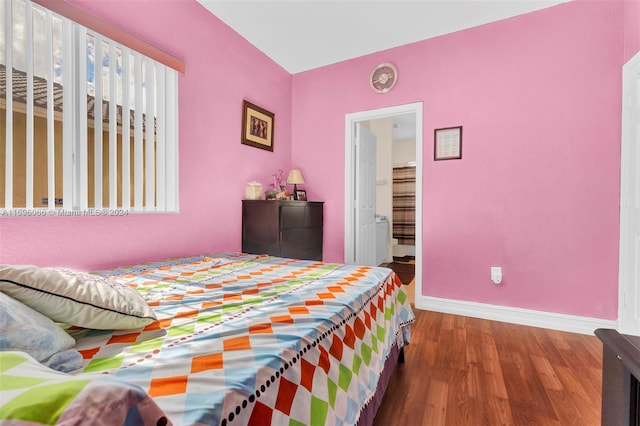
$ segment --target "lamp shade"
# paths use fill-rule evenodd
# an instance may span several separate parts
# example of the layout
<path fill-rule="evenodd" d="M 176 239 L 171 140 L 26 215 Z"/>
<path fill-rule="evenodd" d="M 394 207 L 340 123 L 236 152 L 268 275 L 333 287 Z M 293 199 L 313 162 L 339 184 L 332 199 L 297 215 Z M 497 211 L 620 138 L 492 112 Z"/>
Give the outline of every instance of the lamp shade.
<path fill-rule="evenodd" d="M 288 175 L 286 182 L 288 184 L 295 184 L 293 185 L 301 184 L 305 184 L 305 181 L 300 171 L 298 170 L 291 170 Z"/>

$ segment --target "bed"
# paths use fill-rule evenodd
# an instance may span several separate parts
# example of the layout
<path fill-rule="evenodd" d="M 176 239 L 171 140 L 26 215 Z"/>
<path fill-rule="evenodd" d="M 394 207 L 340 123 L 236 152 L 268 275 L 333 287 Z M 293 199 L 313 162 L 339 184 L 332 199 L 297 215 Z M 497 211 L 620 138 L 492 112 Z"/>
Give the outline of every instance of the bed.
<path fill-rule="evenodd" d="M 415 320 L 405 288 L 391 269 L 233 253 L 219 253 L 160 261 L 85 274 L 67 270 L 8 266 L 0 267 L 0 289 L 6 304 L 16 302 L 51 321 L 65 323 L 64 332 L 75 339 L 74 345 L 61 345 L 54 354 L 44 357 L 24 342 L 24 325 L 20 325 L 22 349 L 0 341 L 0 421 L 13 418 L 15 424 L 52 422 L 44 413 L 51 406 L 57 406 L 56 422 L 93 419 L 96 423 L 200 425 L 338 425 L 371 424 L 389 376 L 404 346 L 410 342 L 410 324 Z M 79 293 L 94 287 L 102 288 L 110 294 L 89 295 Z"/>

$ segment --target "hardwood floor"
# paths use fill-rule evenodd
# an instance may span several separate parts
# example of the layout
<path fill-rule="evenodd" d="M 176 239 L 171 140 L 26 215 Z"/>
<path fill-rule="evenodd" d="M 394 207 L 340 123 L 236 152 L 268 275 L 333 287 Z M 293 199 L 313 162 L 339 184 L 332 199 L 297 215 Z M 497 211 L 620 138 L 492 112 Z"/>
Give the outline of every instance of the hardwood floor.
<path fill-rule="evenodd" d="M 374 426 L 405 425 L 451 426 L 474 425 L 558 425 L 600 426 L 601 405 L 602 344 L 597 337 L 414 309 L 417 321 L 412 327 L 412 343 L 405 348 L 405 363 L 396 366 L 375 420 Z"/>

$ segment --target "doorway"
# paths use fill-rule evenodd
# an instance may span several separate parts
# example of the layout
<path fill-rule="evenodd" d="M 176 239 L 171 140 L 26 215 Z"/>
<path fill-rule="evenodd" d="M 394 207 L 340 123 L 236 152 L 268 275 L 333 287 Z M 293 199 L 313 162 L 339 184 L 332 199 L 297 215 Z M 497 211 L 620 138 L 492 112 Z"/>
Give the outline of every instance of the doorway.
<path fill-rule="evenodd" d="M 382 186 L 385 178 L 376 176 L 363 184 L 362 179 L 358 179 L 360 151 L 357 147 L 358 129 L 366 124 L 379 121 L 409 120 L 415 128 L 410 130 L 415 136 L 415 164 L 410 164 L 415 170 L 415 235 L 413 256 L 415 256 L 415 298 L 422 297 L 421 283 L 422 261 L 422 170 L 422 128 L 423 106 L 420 102 L 348 114 L 345 117 L 345 263 L 357 263 L 356 259 L 363 258 L 358 254 L 363 250 L 371 250 L 371 247 L 359 242 L 357 237 L 359 218 L 362 214 L 358 207 L 358 195 L 363 185 Z M 391 175 L 386 183 L 391 187 L 393 177 Z M 392 258 L 393 254 L 390 248 L 386 259 Z M 394 165 L 390 163 L 390 169 Z"/>
<path fill-rule="evenodd" d="M 640 52 L 623 66 L 623 94 L 621 157 L 620 224 L 619 283 L 618 330 L 623 333 L 636 335 L 640 335 Z"/>

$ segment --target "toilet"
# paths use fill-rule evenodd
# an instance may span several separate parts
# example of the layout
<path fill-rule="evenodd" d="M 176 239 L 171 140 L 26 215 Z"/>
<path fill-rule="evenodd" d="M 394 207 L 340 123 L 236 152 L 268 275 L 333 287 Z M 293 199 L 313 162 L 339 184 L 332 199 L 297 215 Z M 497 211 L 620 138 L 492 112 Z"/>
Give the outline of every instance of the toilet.
<path fill-rule="evenodd" d="M 388 254 L 388 250 L 389 222 L 385 216 L 376 215 L 376 264 L 379 265 L 383 263 L 387 262 Z M 397 238 L 396 243 L 397 245 Z"/>

